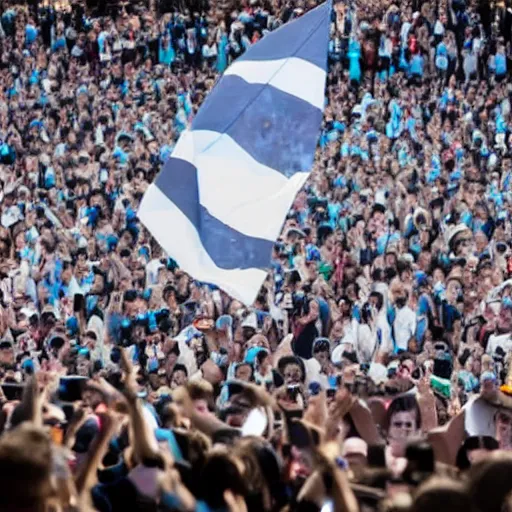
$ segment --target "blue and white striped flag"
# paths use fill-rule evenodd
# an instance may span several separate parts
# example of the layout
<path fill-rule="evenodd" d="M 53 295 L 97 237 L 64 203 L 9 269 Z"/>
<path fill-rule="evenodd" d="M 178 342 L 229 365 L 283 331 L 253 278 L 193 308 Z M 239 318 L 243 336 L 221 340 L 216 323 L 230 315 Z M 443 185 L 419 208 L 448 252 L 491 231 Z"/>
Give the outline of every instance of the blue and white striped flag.
<path fill-rule="evenodd" d="M 268 34 L 233 63 L 205 100 L 189 129 L 183 132 L 171 156 L 143 198 L 138 214 L 139 218 L 167 253 L 188 273 L 197 280 L 214 284 L 249 306 L 253 303 L 270 266 L 272 248 L 297 193 L 307 180 L 313 161 L 323 113 L 331 3 L 327 2 L 303 16 Z"/>

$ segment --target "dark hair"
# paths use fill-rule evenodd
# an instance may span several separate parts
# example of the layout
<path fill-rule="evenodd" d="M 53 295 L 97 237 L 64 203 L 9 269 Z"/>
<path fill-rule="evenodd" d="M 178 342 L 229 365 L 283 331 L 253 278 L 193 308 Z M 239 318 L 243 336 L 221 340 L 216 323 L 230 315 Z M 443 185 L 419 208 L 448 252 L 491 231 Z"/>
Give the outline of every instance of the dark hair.
<path fill-rule="evenodd" d="M 468 485 L 468 495 L 478 510 L 489 512 L 501 512 L 503 509 L 503 502 L 512 490 L 512 481 L 509 474 L 512 470 L 512 458 L 508 453 L 504 452 L 494 458 L 481 462 L 470 469 L 470 485 Z"/>
<path fill-rule="evenodd" d="M 204 483 L 199 489 L 200 496 L 210 508 L 219 509 L 226 507 L 223 495 L 226 490 L 232 490 L 235 495 L 245 496 L 247 489 L 245 481 L 234 460 L 228 454 L 214 453 L 208 457 L 201 472 L 200 480 Z"/>
<path fill-rule="evenodd" d="M 266 350 L 260 350 L 256 355 L 256 360 L 258 365 L 259 365 L 269 356 L 269 352 Z"/>
<path fill-rule="evenodd" d="M 454 480 L 448 479 L 435 478 L 425 483 L 419 490 L 415 497 L 414 502 L 411 508 L 411 512 L 423 512 L 435 510 L 441 512 L 448 511 L 457 512 L 461 511 L 470 512 L 475 509 L 473 504 L 462 482 L 458 482 Z"/>
<path fill-rule="evenodd" d="M 416 418 L 416 428 L 419 429 L 422 423 L 421 412 L 417 401 L 414 395 L 406 393 L 398 396 L 394 398 L 388 407 L 385 420 L 385 426 L 388 431 L 390 425 L 392 416 L 397 413 L 404 412 L 414 411 Z"/>
<path fill-rule="evenodd" d="M 379 312 L 382 308 L 384 303 L 383 295 L 379 292 L 374 291 L 370 293 L 370 298 L 375 298 L 377 301 L 377 308 Z"/>
<path fill-rule="evenodd" d="M 285 356 L 280 358 L 278 362 L 278 369 L 280 374 L 284 376 L 284 371 L 287 366 L 292 364 L 299 366 L 302 374 L 301 378 L 301 382 L 305 380 L 305 375 L 306 375 L 304 363 L 299 357 L 293 356 Z"/>
<path fill-rule="evenodd" d="M 313 354 L 321 352 L 330 352 L 330 343 L 328 339 L 327 338 L 323 338 L 319 337 L 321 338 L 316 338 L 314 342 L 313 343 Z"/>
<path fill-rule="evenodd" d="M 182 364 L 178 363 L 173 367 L 173 369 L 171 374 L 171 378 L 176 372 L 180 371 L 184 372 L 187 377 L 188 377 L 188 372 L 186 366 Z M 177 345 L 178 344 L 174 345 L 177 346 Z"/>
<path fill-rule="evenodd" d="M 251 375 L 250 379 L 252 382 L 254 375 L 254 369 L 252 364 L 246 362 L 242 362 L 238 364 L 237 363 L 235 370 L 235 378 L 237 374 L 237 373 L 240 368 L 245 366 L 250 368 L 251 370 Z"/>
<path fill-rule="evenodd" d="M 489 451 L 493 451 L 499 449 L 499 444 L 497 440 L 490 436 L 471 436 L 464 441 L 463 445 L 459 448 L 456 459 L 456 465 L 459 470 L 467 470 L 471 465 L 468 455 L 469 452 L 478 449 L 484 449 Z"/>

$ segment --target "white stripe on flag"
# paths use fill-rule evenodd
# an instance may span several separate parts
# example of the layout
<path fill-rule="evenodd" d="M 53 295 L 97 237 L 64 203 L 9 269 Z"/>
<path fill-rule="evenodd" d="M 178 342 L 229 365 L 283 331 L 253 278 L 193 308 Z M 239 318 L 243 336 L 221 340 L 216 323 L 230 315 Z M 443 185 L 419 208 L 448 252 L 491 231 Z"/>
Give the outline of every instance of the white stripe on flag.
<path fill-rule="evenodd" d="M 139 209 L 139 218 L 166 252 L 176 260 L 182 269 L 200 281 L 215 283 L 230 295 L 246 304 L 252 304 L 267 274 L 264 270 L 253 269 L 241 270 L 224 270 L 216 266 L 202 245 L 197 232 L 195 228 L 185 216 L 153 183 L 148 188 Z M 227 251 L 231 250 L 226 246 Z"/>
<path fill-rule="evenodd" d="M 236 61 L 225 71 L 224 75 L 236 75 L 253 84 L 267 84 L 303 100 L 322 110 L 325 102 L 324 92 L 326 71 L 303 59 L 292 57 L 285 59 L 254 61 Z"/>
<path fill-rule="evenodd" d="M 173 153 L 173 157 L 185 160 L 194 165 L 198 171 L 199 195 L 201 204 L 215 217 L 224 223 L 244 234 L 272 241 L 280 234 L 282 220 L 286 215 L 297 193 L 307 180 L 309 173 L 297 173 L 289 179 L 280 173 L 257 162 L 228 135 L 206 130 L 184 132 L 179 140 Z"/>

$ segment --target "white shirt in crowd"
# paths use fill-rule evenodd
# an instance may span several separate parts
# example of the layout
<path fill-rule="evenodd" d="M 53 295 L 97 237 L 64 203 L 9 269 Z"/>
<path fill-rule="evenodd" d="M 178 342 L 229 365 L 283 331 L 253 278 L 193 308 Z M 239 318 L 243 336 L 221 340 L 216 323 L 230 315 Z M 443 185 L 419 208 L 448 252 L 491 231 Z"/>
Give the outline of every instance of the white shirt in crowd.
<path fill-rule="evenodd" d="M 318 382 L 322 387 L 322 389 L 327 389 L 328 385 L 328 377 L 324 372 L 323 374 L 320 364 L 314 357 L 303 361 L 305 365 L 307 380 L 308 384 L 312 382 Z"/>
<path fill-rule="evenodd" d="M 397 309 L 395 319 L 393 323 L 394 335 L 397 349 L 400 349 L 406 351 L 408 348 L 408 344 L 411 338 L 415 335 L 416 329 L 416 313 L 408 306 L 404 306 L 403 308 Z"/>
<path fill-rule="evenodd" d="M 495 335 L 491 335 L 489 338 L 486 351 L 489 355 L 493 356 L 497 348 L 500 346 L 507 355 L 512 349 L 512 333 L 507 333 L 505 334 Z"/>

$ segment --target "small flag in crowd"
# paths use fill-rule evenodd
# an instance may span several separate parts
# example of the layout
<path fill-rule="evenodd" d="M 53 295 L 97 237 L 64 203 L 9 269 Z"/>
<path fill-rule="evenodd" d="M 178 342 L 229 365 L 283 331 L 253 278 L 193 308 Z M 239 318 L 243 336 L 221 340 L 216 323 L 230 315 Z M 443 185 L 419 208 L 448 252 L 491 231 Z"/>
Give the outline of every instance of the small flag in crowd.
<path fill-rule="evenodd" d="M 323 112 L 330 22 L 330 1 L 322 5 L 264 37 L 231 65 L 206 99 L 188 129 L 183 132 L 170 157 L 142 200 L 138 216 L 169 256 L 176 260 L 182 269 L 198 280 L 216 285 L 248 306 L 253 303 L 270 267 L 272 249 L 295 197 L 306 181 L 313 162 Z"/>

